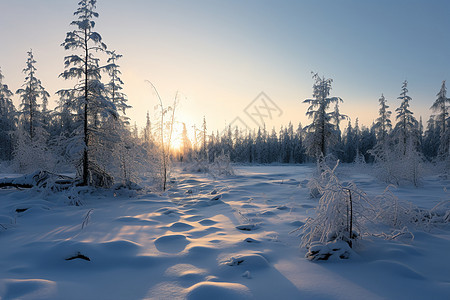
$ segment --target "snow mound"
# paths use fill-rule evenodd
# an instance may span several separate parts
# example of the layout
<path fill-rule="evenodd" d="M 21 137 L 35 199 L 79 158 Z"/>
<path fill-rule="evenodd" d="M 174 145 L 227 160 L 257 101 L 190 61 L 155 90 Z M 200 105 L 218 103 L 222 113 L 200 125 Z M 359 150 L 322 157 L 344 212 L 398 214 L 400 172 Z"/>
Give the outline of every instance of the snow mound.
<path fill-rule="evenodd" d="M 187 207 L 202 208 L 206 207 L 220 204 L 224 204 L 224 203 L 221 199 L 220 201 L 221 195 L 218 195 L 212 198 L 204 197 L 197 198 L 199 199 L 197 200 L 195 200 L 187 201 L 184 206 Z"/>
<path fill-rule="evenodd" d="M 187 300 L 208 300 L 212 299 L 217 300 L 237 300 L 252 299 L 252 295 L 249 289 L 244 285 L 236 283 L 220 282 L 214 282 L 204 281 L 206 282 L 201 282 L 194 285 L 189 288 L 186 297 Z"/>
<path fill-rule="evenodd" d="M 189 243 L 185 235 L 166 235 L 157 238 L 154 243 L 158 251 L 168 253 L 178 253 L 183 251 Z"/>
<path fill-rule="evenodd" d="M 256 240 L 252 238 L 249 237 L 245 239 L 244 242 L 247 243 L 260 243 L 260 241 L 258 240 Z"/>
<path fill-rule="evenodd" d="M 194 247 L 190 247 L 187 254 L 187 257 L 192 258 L 199 259 L 203 259 L 216 253 L 219 250 L 215 247 L 201 246 L 192 246 Z"/>
<path fill-rule="evenodd" d="M 56 292 L 56 283 L 52 281 L 40 279 L 5 279 L 0 281 L 0 299 L 21 299 L 25 300 L 30 299 L 47 299 L 55 296 Z"/>
<path fill-rule="evenodd" d="M 198 223 L 204 226 L 210 226 L 216 224 L 217 224 L 217 222 L 209 219 L 204 219 L 198 222 Z"/>
<path fill-rule="evenodd" d="M 186 280 L 194 280 L 198 279 L 203 280 L 203 278 L 207 273 L 208 272 L 204 269 L 199 268 L 191 264 L 176 264 L 176 265 L 169 267 L 165 272 L 165 276 L 178 278 Z"/>
<path fill-rule="evenodd" d="M 176 232 L 183 231 L 188 231 L 194 228 L 193 226 L 186 223 L 180 222 L 176 222 L 169 226 L 171 231 L 178 231 Z"/>
<path fill-rule="evenodd" d="M 267 260 L 262 255 L 255 253 L 251 254 L 237 254 L 227 258 L 221 261 L 220 264 L 222 266 L 239 266 L 243 265 L 247 269 L 252 269 L 265 268 L 269 266 L 269 264 Z"/>

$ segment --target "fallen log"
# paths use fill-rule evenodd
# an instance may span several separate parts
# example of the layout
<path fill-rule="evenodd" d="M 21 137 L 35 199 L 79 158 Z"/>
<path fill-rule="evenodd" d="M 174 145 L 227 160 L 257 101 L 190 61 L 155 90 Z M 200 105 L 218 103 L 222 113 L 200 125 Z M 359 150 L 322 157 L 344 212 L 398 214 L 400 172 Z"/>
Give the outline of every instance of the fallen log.
<path fill-rule="evenodd" d="M 43 188 L 47 187 L 63 189 L 73 185 L 74 179 L 68 176 L 57 174 L 52 173 L 47 171 L 36 171 L 36 172 L 29 174 L 24 175 L 20 177 L 14 178 L 4 178 L 0 179 L 0 188 L 6 188 L 11 187 L 20 189 L 25 188 L 41 187 Z"/>

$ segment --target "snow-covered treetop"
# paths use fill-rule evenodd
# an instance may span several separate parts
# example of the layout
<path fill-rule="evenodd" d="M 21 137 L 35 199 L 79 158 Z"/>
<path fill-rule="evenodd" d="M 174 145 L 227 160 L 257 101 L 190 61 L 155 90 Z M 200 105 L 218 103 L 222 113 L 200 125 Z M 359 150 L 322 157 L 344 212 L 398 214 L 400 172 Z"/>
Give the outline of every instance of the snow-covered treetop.
<path fill-rule="evenodd" d="M 380 98 L 379 99 L 380 107 L 379 112 L 379 116 L 376 120 L 375 124 L 374 125 L 374 129 L 376 130 L 378 138 L 380 139 L 380 142 L 384 142 L 385 139 L 388 133 L 392 128 L 392 124 L 390 118 L 392 113 L 389 109 L 388 111 L 389 105 L 388 107 L 387 102 L 383 94 L 382 94 Z"/>
<path fill-rule="evenodd" d="M 132 107 L 127 104 L 128 99 L 125 94 L 121 92 L 123 83 L 122 79 L 120 78 L 121 72 L 119 68 L 120 67 L 117 63 L 117 60 L 123 56 L 121 54 L 117 54 L 115 50 L 113 51 L 106 51 L 107 55 L 109 56 L 107 60 L 107 64 L 104 68 L 108 73 L 110 77 L 110 81 L 107 85 L 108 91 L 109 89 L 110 96 L 118 111 L 122 112 L 125 116 L 127 108 L 128 109 Z M 124 120 L 127 122 L 129 120 Z"/>
<path fill-rule="evenodd" d="M 327 79 L 324 77 L 321 78 L 317 73 L 312 73 L 315 81 L 313 88 L 313 99 L 307 99 L 302 102 L 310 104 L 307 111 L 306 115 L 310 118 L 316 119 L 317 118 L 326 118 L 328 119 L 332 117 L 332 113 L 327 115 L 326 111 L 332 103 L 344 102 L 340 97 L 332 97 L 328 98 L 331 90 L 331 85 L 333 81 L 331 78 Z"/>
<path fill-rule="evenodd" d="M 39 98 L 46 104 L 50 95 L 43 87 L 40 80 L 35 76 L 36 69 L 35 65 L 36 61 L 33 54 L 32 50 L 26 52 L 28 56 L 27 59 L 26 66 L 23 70 L 23 73 L 26 75 L 24 83 L 22 86 L 23 88 L 19 90 L 15 93 L 22 94 L 23 101 L 30 101 L 30 97 Z"/>
<path fill-rule="evenodd" d="M 39 108 L 41 106 L 37 101 L 39 98 L 42 102 L 42 106 L 46 109 L 48 101 L 49 94 L 42 85 L 41 81 L 35 76 L 36 69 L 35 65 L 36 61 L 34 58 L 32 50 L 27 52 L 27 56 L 26 67 L 22 70 L 26 77 L 22 86 L 22 87 L 15 92 L 19 94 L 22 101 L 20 114 L 22 126 L 27 129 L 30 137 L 33 138 L 35 134 L 35 128 L 42 126 L 42 117 Z"/>
<path fill-rule="evenodd" d="M 433 111 L 440 112 L 440 114 L 443 114 L 447 115 L 446 108 L 446 104 L 449 103 L 450 103 L 450 98 L 447 98 L 446 93 L 447 95 L 446 83 L 445 79 L 442 83 L 441 88 L 439 92 L 436 96 L 438 97 L 431 107 L 431 108 Z"/>
<path fill-rule="evenodd" d="M 414 117 L 412 117 L 413 113 L 409 108 L 409 101 L 413 100 L 412 99 L 409 95 L 406 94 L 408 93 L 407 84 L 408 82 L 405 80 L 402 85 L 402 90 L 399 97 L 397 98 L 402 101 L 400 107 L 396 109 L 397 114 L 396 119 L 399 120 L 405 118 L 412 122 L 417 122 Z"/>
<path fill-rule="evenodd" d="M 36 62 L 34 59 L 33 53 L 31 48 L 30 51 L 27 51 L 28 59 L 27 57 L 26 67 L 23 69 L 23 73 L 28 74 L 30 75 L 28 76 L 33 76 L 36 70 L 37 69 L 33 66 Z M 25 78 L 28 79 L 28 77 Z"/>
<path fill-rule="evenodd" d="M 391 114 L 391 111 L 386 110 L 390 107 L 387 104 L 387 100 L 385 98 L 383 93 L 379 99 L 380 106 L 379 113 L 381 115 L 387 115 L 389 118 Z"/>
<path fill-rule="evenodd" d="M 5 84 L 3 84 L 4 74 L 3 76 L 2 72 L 0 67 L 0 99 L 9 99 L 13 94 L 9 89 L 7 85 Z"/>
<path fill-rule="evenodd" d="M 329 95 L 332 87 L 331 86 L 333 79 L 330 78 L 326 79 L 323 76 L 322 78 L 317 74 L 319 73 L 311 73 L 313 74 L 312 78 L 316 81 L 315 82 L 313 86 L 313 98 L 315 99 L 308 99 L 304 100 L 304 103 L 311 103 L 315 101 L 317 99 L 321 99 L 325 100 L 324 103 L 326 105 L 325 109 L 328 109 L 329 105 L 334 102 L 339 102 L 337 101 L 343 102 L 341 98 L 339 97 L 335 97 L 327 98 Z"/>
<path fill-rule="evenodd" d="M 93 30 L 95 26 L 93 19 L 99 17 L 98 13 L 94 11 L 96 7 L 96 0 L 83 0 L 78 3 L 79 7 L 73 14 L 79 18 L 76 20 L 71 22 L 71 25 L 74 25 L 78 28 L 73 31 L 67 33 L 65 41 L 61 44 L 66 50 L 73 49 L 94 50 L 99 51 L 106 50 L 106 45 L 102 41 L 101 35 Z M 65 61 L 66 67 L 73 63 L 75 65 L 82 63 L 82 59 L 76 55 L 66 57 Z M 88 42 L 93 42 L 94 46 L 88 46 Z M 87 41 L 84 41 L 86 37 Z"/>
<path fill-rule="evenodd" d="M 330 112 L 327 111 L 332 103 L 344 102 L 340 97 L 329 97 L 333 80 L 331 78 L 327 79 L 324 77 L 321 78 L 317 73 L 312 73 L 314 81 L 313 88 L 313 99 L 307 99 L 302 102 L 309 104 L 306 114 L 309 118 L 313 119 L 311 124 L 305 127 L 305 130 L 310 133 L 306 140 L 307 147 L 310 154 L 318 157 L 322 154 L 325 155 L 327 144 L 331 144 L 338 140 L 340 134 L 338 128 L 339 121 L 347 117 L 339 113 L 339 106 L 335 107 L 334 111 Z"/>

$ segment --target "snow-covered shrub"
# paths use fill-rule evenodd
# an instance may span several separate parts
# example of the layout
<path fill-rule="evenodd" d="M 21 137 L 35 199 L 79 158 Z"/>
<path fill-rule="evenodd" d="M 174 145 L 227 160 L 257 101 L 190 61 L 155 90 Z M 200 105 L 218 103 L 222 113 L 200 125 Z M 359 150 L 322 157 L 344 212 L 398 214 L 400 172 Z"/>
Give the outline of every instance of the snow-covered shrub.
<path fill-rule="evenodd" d="M 450 223 L 450 200 L 446 200 L 448 201 L 443 201 L 438 204 L 430 210 L 430 217 L 431 215 L 430 221 L 434 224 L 443 224 Z"/>
<path fill-rule="evenodd" d="M 386 239 L 397 239 L 405 236 L 409 239 L 414 239 L 414 235 L 411 231 L 412 227 L 417 230 L 423 230 L 427 231 L 433 228 L 442 226 L 450 223 L 450 202 L 449 200 L 441 202 L 431 209 L 426 209 L 420 208 L 408 202 L 400 200 L 398 197 L 393 194 L 389 186 L 382 195 L 375 197 L 374 201 L 376 216 L 370 220 L 374 223 L 389 226 L 391 232 L 373 232 L 372 235 L 376 236 L 380 236 Z"/>
<path fill-rule="evenodd" d="M 45 170 L 54 171 L 56 163 L 55 157 L 47 144 L 47 133 L 39 128 L 35 129 L 36 134 L 32 140 L 26 131 L 20 130 L 17 133 L 17 141 L 13 156 L 14 156 L 12 166 L 17 172 L 23 173 L 27 173 L 39 170 Z"/>
<path fill-rule="evenodd" d="M 155 145 L 149 152 L 147 159 L 147 164 L 148 170 L 147 174 L 151 181 L 153 186 L 154 186 L 159 190 L 164 190 L 164 176 L 170 176 L 171 166 L 171 160 L 167 160 L 164 164 L 163 159 L 162 151 L 161 147 Z"/>
<path fill-rule="evenodd" d="M 387 225 L 396 229 L 401 229 L 412 225 L 420 220 L 423 213 L 419 208 L 408 202 L 402 201 L 396 196 L 391 192 L 391 186 L 388 186 L 382 194 L 374 198 L 373 202 L 376 207 L 376 213 L 375 220 Z"/>
<path fill-rule="evenodd" d="M 209 163 L 207 159 L 194 159 L 194 160 L 188 163 L 187 162 L 183 168 L 183 171 L 198 173 L 208 173 L 209 171 Z"/>
<path fill-rule="evenodd" d="M 374 162 L 374 167 L 375 175 L 380 179 L 388 183 L 398 185 L 406 183 L 412 183 L 416 186 L 419 185 L 424 173 L 424 164 L 425 164 L 423 156 L 413 145 L 409 145 L 404 153 L 402 149 L 396 149 L 386 145 L 380 145 L 369 152 L 375 157 Z"/>
<path fill-rule="evenodd" d="M 444 179 L 450 179 L 450 152 L 449 154 L 443 157 L 437 159 L 433 161 L 432 167 L 433 169 L 433 173 L 438 174 Z"/>
<path fill-rule="evenodd" d="M 337 164 L 332 170 L 323 162 L 319 162 L 323 171 L 317 179 L 310 181 L 310 188 L 314 187 L 320 197 L 319 202 L 315 209 L 316 215 L 307 219 L 304 225 L 300 228 L 302 232 L 301 246 L 308 250 L 306 257 L 310 260 L 326 260 L 330 258 L 348 258 L 353 252 L 349 250 L 353 245 L 353 241 L 359 238 L 370 236 L 380 237 L 389 240 L 403 238 L 414 239 L 414 235 L 410 229 L 427 230 L 450 223 L 450 200 L 443 201 L 430 210 L 420 208 L 408 202 L 400 200 L 391 190 L 391 185 L 380 195 L 373 198 L 369 197 L 353 183 L 341 183 L 336 174 Z"/>
<path fill-rule="evenodd" d="M 310 249 L 311 245 L 319 243 L 323 245 L 337 241 L 346 241 L 351 248 L 353 241 L 366 232 L 361 221 L 367 212 L 367 205 L 362 205 L 367 203 L 367 198 L 364 192 L 357 188 L 355 184 L 349 183 L 345 186 L 340 182 L 335 173 L 335 170 L 338 164 L 332 169 L 325 164 L 322 164 L 323 171 L 320 179 L 323 184 L 317 184 L 318 191 L 321 196 L 316 210 L 316 214 L 315 218 L 308 218 L 306 222 L 302 227 L 302 246 Z"/>
<path fill-rule="evenodd" d="M 87 194 L 91 194 L 94 190 L 91 186 L 72 186 L 65 191 L 64 194 L 65 195 L 67 200 L 65 202 L 69 205 L 76 206 L 80 206 L 84 205 L 83 199 L 84 199 L 88 198 Z"/>
<path fill-rule="evenodd" d="M 399 183 L 396 167 L 393 163 L 396 161 L 394 152 L 390 150 L 387 144 L 378 145 L 373 149 L 368 152 L 374 156 L 374 172 L 377 178 L 378 178 L 385 182 L 394 184 L 398 185 Z"/>
<path fill-rule="evenodd" d="M 314 178 L 308 181 L 307 186 L 310 192 L 310 196 L 313 198 L 320 198 L 322 194 L 322 187 L 328 183 L 330 179 L 330 174 L 336 175 L 336 169 L 339 163 L 336 157 L 332 155 L 328 155 L 324 157 L 320 156 L 316 164 L 316 169 L 314 173 Z"/>
<path fill-rule="evenodd" d="M 223 153 L 215 157 L 213 162 L 209 163 L 207 159 L 197 159 L 192 162 L 187 164 L 183 169 L 184 171 L 202 173 L 207 173 L 214 177 L 218 177 L 229 176 L 235 175 L 234 171 L 232 167 L 229 155 Z"/>
<path fill-rule="evenodd" d="M 225 176 L 230 176 L 235 174 L 233 169 L 231 165 L 230 156 L 227 154 L 223 154 L 219 155 L 214 158 L 214 162 L 211 164 L 209 173 L 214 176 L 216 177 Z"/>
<path fill-rule="evenodd" d="M 360 154 L 362 153 L 358 151 L 356 154 L 356 156 L 353 162 L 355 166 L 359 168 L 363 168 L 367 166 L 366 161 L 364 155 Z"/>
<path fill-rule="evenodd" d="M 145 148 L 140 144 L 138 139 L 131 134 L 127 127 L 116 124 L 117 128 L 117 139 L 110 147 L 112 151 L 105 153 L 110 155 L 103 156 L 103 159 L 98 158 L 98 161 L 104 162 L 104 168 L 114 179 L 115 188 L 122 187 L 131 188 L 136 187 L 140 180 L 138 174 L 145 172 L 148 165 L 148 154 Z"/>

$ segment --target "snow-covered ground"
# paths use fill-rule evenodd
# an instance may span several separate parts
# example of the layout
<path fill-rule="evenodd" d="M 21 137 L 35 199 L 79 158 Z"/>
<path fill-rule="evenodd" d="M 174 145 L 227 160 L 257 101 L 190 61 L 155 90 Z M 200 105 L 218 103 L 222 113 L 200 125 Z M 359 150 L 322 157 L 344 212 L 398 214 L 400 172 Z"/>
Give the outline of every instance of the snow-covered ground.
<path fill-rule="evenodd" d="M 300 239 L 294 230 L 303 224 L 308 216 L 312 216 L 319 199 L 311 199 L 306 184 L 315 168 L 311 165 L 294 166 L 236 166 L 236 176 L 214 179 L 204 174 L 176 173 L 176 179 L 167 193 L 161 194 L 148 191 L 135 194 L 104 192 L 82 197 L 83 206 L 69 206 L 66 193 L 54 194 L 8 189 L 0 189 L 0 299 L 276 299 L 448 299 L 450 295 L 450 225 L 446 225 L 426 231 L 412 228 L 414 239 L 385 240 L 373 237 L 362 240 L 355 247 L 357 254 L 347 260 L 318 262 L 310 262 L 305 257 L 306 249 L 299 249 Z M 404 187 L 393 190 L 400 199 L 412 202 L 419 207 L 429 209 L 441 201 L 450 199 L 444 187 L 450 188 L 450 182 L 436 176 L 425 178 L 421 188 Z M 386 185 L 369 175 L 356 171 L 350 166 L 343 166 L 340 175 L 343 180 L 352 180 L 371 196 L 382 193 Z"/>

